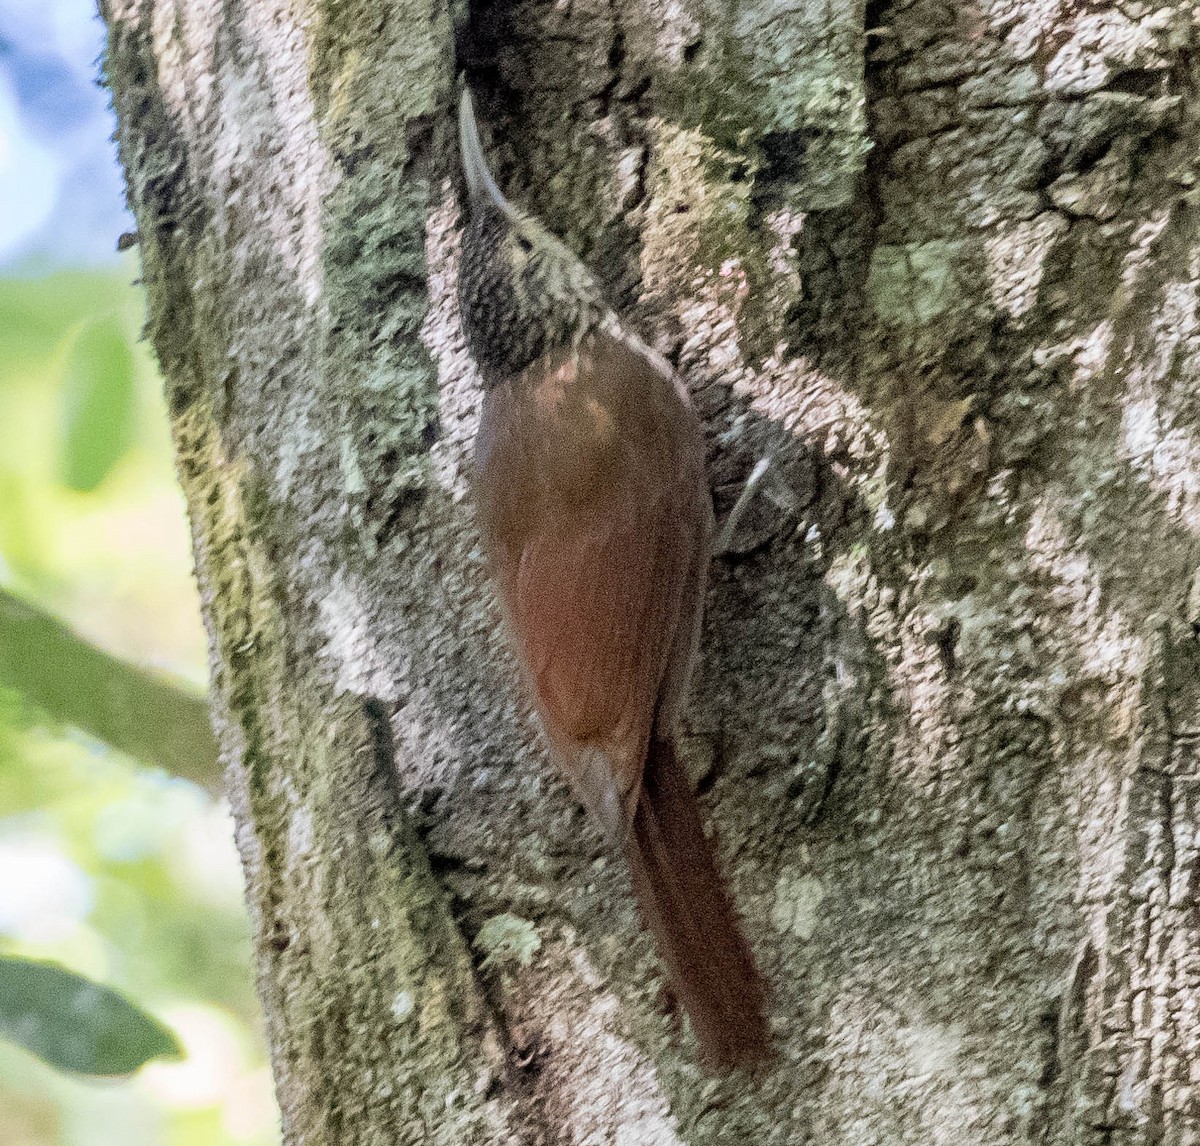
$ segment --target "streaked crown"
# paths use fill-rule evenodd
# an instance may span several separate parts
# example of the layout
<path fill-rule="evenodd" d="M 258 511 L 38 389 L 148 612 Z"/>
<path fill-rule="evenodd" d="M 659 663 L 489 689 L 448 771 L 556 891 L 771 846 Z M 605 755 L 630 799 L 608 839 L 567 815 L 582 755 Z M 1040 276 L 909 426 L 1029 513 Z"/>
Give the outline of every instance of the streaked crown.
<path fill-rule="evenodd" d="M 469 90 L 464 90 L 460 104 L 460 148 L 469 195 L 470 219 L 464 235 L 459 274 L 459 304 L 469 349 L 488 389 L 518 374 L 538 359 L 578 342 L 611 314 L 596 281 L 580 260 L 560 241 L 530 216 L 514 207 L 500 191 L 483 155 Z"/>

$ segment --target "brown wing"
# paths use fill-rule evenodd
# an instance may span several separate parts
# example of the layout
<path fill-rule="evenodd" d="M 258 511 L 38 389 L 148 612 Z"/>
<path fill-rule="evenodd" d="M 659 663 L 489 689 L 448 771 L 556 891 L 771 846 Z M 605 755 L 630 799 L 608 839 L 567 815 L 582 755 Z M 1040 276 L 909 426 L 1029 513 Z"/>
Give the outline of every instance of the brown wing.
<path fill-rule="evenodd" d="M 580 797 L 613 835 L 622 836 L 632 822 L 650 733 L 672 650 L 678 645 L 681 612 L 686 611 L 690 627 L 710 515 L 698 421 L 668 371 L 634 346 L 604 337 L 531 377 L 527 375 L 489 395 L 479 457 L 480 507 L 485 537 L 508 617 L 545 728 Z"/>

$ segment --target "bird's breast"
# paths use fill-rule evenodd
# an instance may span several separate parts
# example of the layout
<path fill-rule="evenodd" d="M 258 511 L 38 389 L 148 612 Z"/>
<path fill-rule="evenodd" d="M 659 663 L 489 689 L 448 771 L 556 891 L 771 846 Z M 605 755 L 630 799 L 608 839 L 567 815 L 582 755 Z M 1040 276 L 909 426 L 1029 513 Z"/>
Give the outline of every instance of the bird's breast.
<path fill-rule="evenodd" d="M 661 409 L 662 396 L 642 378 L 599 373 L 585 355 L 540 369 L 533 368 L 514 381 L 494 387 L 485 400 L 476 462 L 483 480 L 503 491 L 505 499 L 528 510 L 555 511 L 583 509 L 623 487 L 653 482 L 655 468 L 671 468 L 670 423 Z"/>

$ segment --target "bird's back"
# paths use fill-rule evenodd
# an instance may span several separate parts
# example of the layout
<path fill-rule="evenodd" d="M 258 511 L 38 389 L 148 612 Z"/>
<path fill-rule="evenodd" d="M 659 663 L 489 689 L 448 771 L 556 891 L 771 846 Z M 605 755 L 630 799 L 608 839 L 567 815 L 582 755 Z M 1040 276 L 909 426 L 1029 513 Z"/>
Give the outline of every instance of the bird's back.
<path fill-rule="evenodd" d="M 703 587 L 711 520 L 700 425 L 685 393 L 664 363 L 617 335 L 600 332 L 586 338 L 578 349 L 536 364 L 511 382 L 495 386 L 486 398 L 477 451 L 477 503 L 484 542 L 542 720 L 581 797 L 615 835 L 622 836 L 631 820 L 648 740 L 666 683 L 688 667 L 671 661 L 691 656 Z"/>

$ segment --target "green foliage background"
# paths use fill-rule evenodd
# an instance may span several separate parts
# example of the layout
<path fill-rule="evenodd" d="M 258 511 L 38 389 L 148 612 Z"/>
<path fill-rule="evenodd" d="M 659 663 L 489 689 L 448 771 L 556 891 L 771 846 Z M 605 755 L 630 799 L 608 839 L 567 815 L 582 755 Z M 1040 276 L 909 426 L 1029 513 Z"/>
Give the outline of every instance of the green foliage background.
<path fill-rule="evenodd" d="M 254 1146 L 278 1141 L 277 1121 L 259 1029 L 240 877 L 228 815 L 200 789 L 54 724 L 17 692 L 0 690 L 0 953 L 53 960 L 117 989 L 171 1027 L 186 1049 L 182 1062 L 155 1062 L 125 1081 L 99 1081 L 59 1073 L 9 1042 L 0 1041 L 0 1142 L 8 1146 L 225 1146 Z M 203 687 L 205 656 L 183 504 L 175 479 L 160 382 L 145 344 L 138 340 L 145 307 L 133 257 L 113 270 L 0 279 L 0 588 L 55 614 L 87 640 L 127 660 L 167 672 Z"/>

